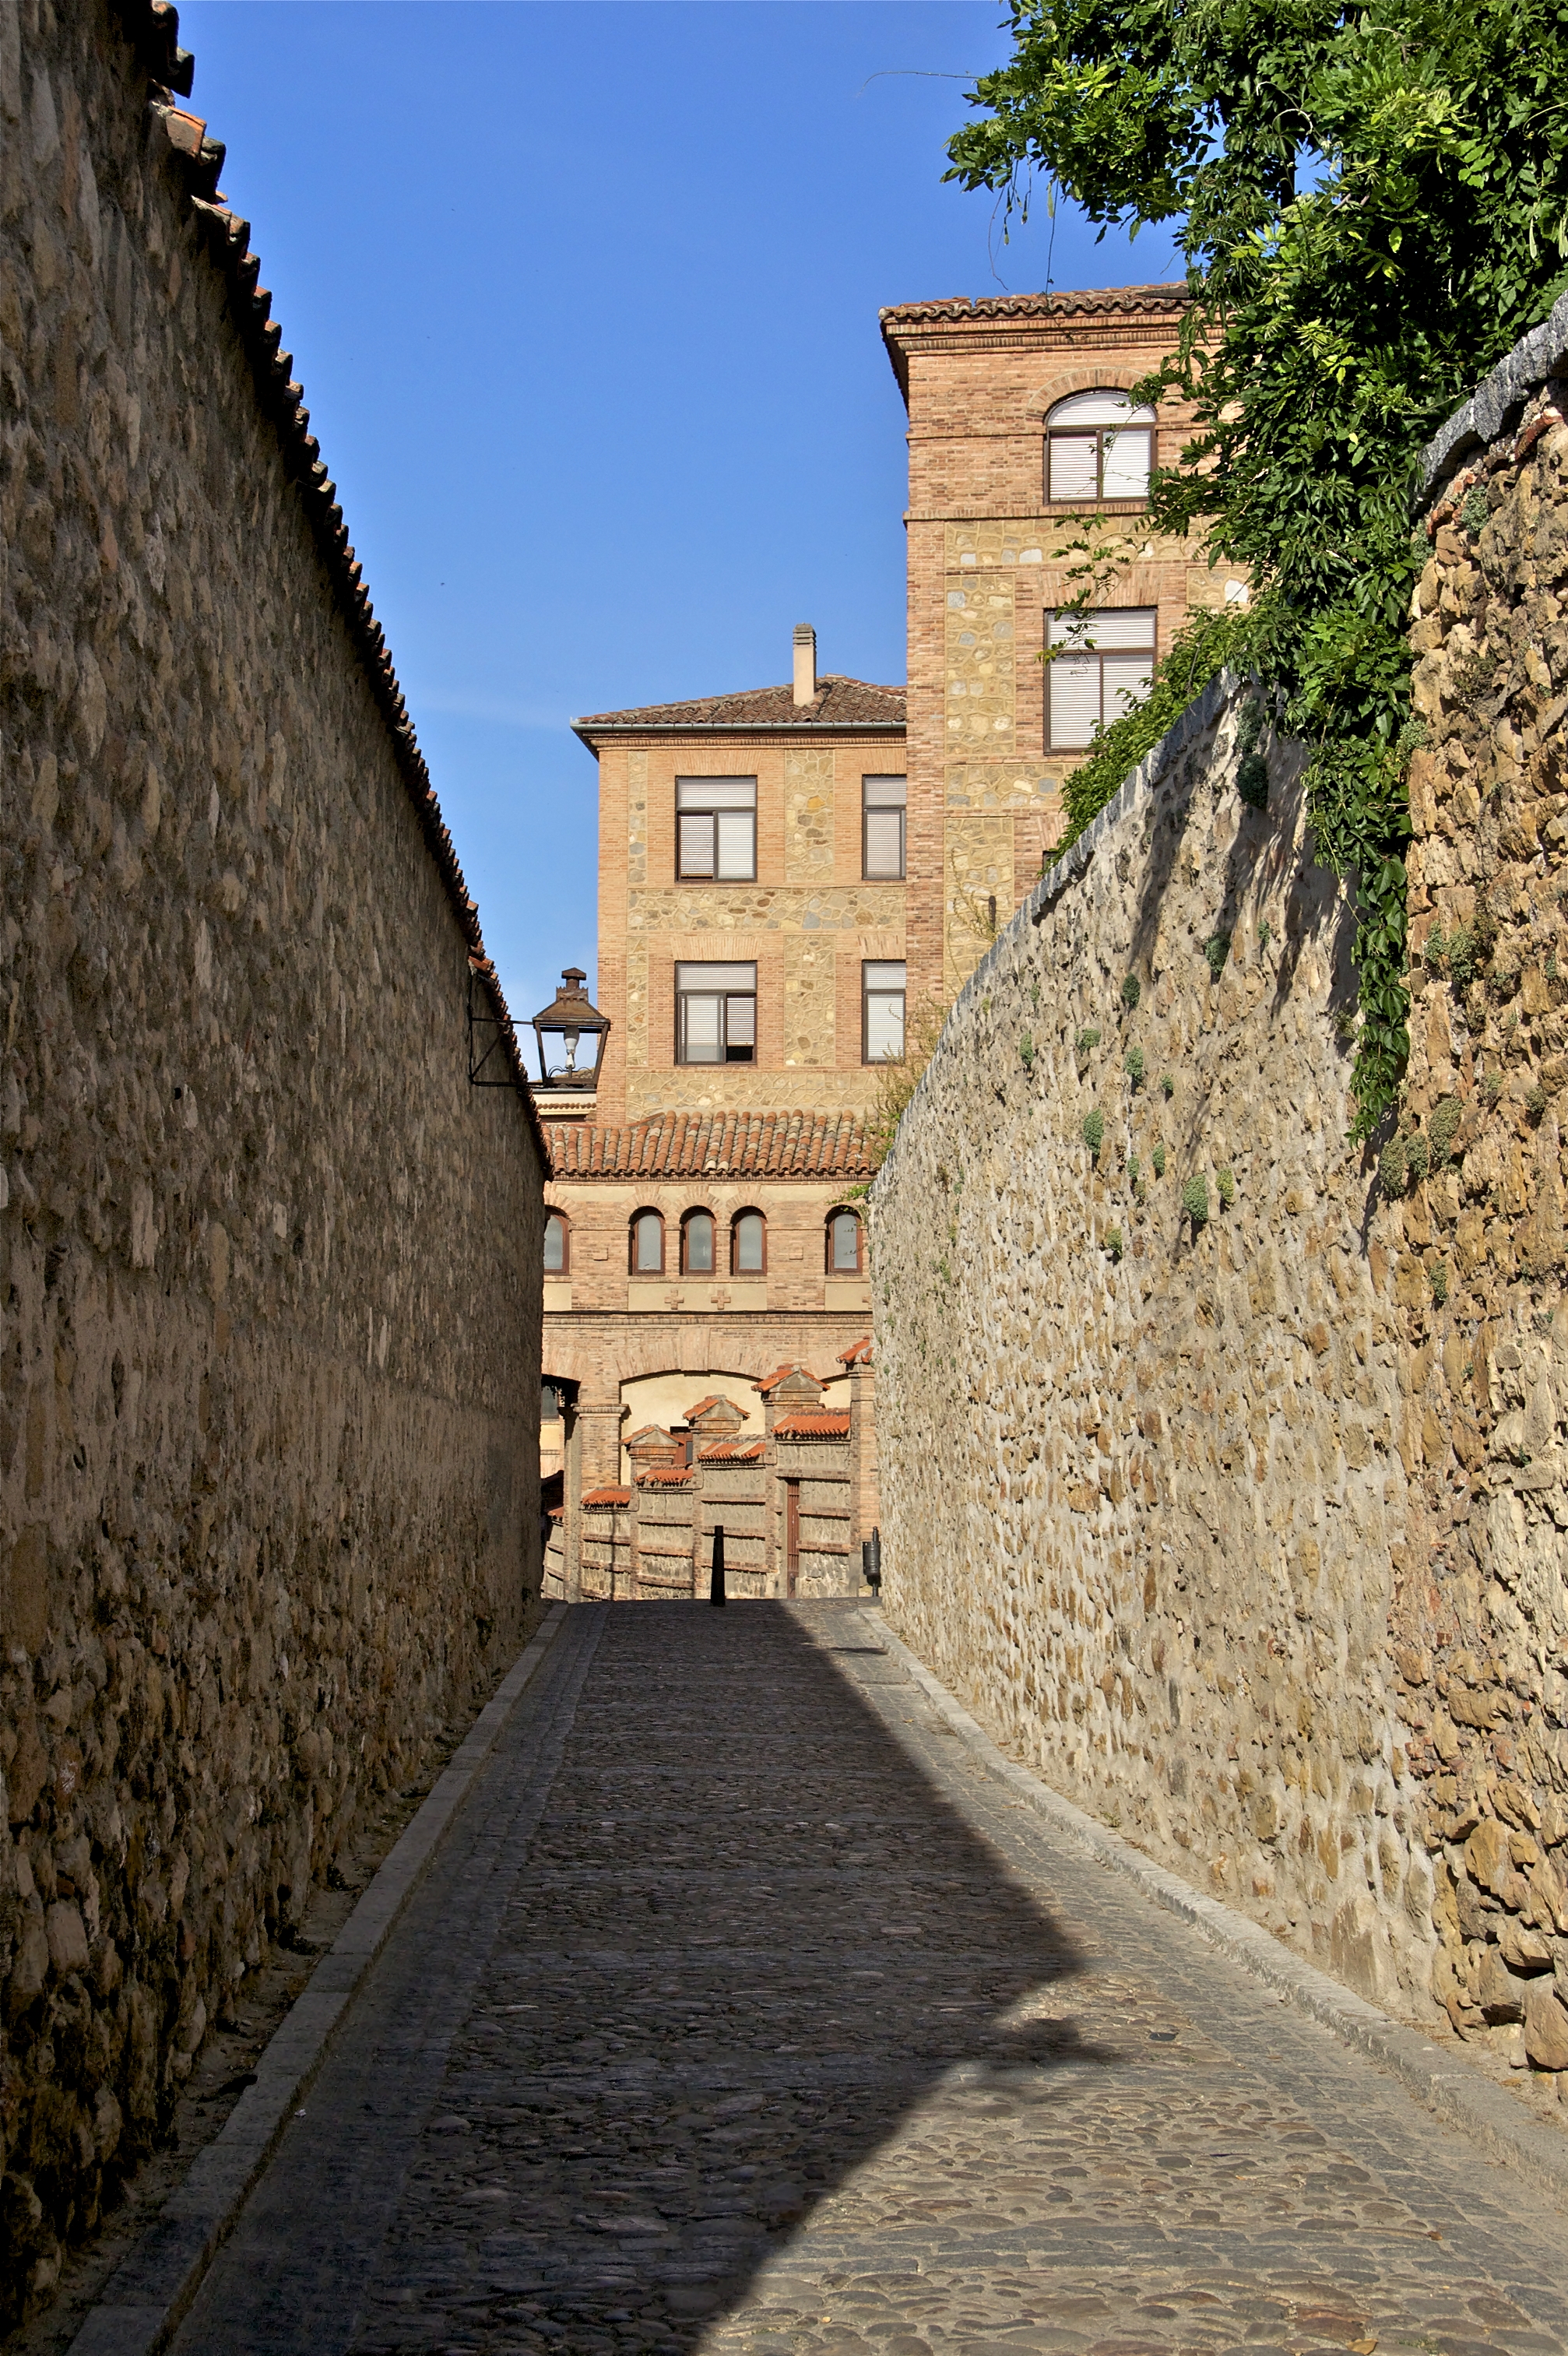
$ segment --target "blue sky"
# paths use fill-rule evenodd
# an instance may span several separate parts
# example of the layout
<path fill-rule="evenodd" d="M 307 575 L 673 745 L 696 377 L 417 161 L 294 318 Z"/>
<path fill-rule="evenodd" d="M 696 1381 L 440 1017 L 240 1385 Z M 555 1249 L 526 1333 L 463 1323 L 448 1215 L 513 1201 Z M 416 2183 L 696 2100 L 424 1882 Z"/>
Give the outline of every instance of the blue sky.
<path fill-rule="evenodd" d="M 566 726 L 573 714 L 782 680 L 795 622 L 815 623 L 822 668 L 888 682 L 904 679 L 905 417 L 876 326 L 883 304 L 1044 286 L 1096 285 L 1174 275 L 1169 241 L 1096 242 L 1080 220 L 1043 209 L 1004 247 L 991 198 L 941 185 L 944 138 L 964 119 L 964 81 L 1006 54 L 996 0 L 194 0 L 181 10 L 181 38 L 197 58 L 192 106 L 228 145 L 224 194 L 252 222 L 252 238 L 515 1016 L 525 1022 L 551 995 L 563 964 L 595 965 L 596 766 Z"/>

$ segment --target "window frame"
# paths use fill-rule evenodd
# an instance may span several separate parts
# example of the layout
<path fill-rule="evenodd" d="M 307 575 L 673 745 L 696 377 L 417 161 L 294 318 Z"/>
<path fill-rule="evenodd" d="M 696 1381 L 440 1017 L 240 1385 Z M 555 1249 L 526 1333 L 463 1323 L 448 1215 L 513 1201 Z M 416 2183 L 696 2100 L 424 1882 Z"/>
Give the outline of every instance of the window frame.
<path fill-rule="evenodd" d="M 898 773 L 862 773 L 861 818 L 862 881 L 875 883 L 902 883 L 907 881 L 908 848 L 908 776 L 904 774 L 905 799 L 900 805 L 868 803 L 866 789 L 870 785 L 889 782 Z M 897 874 L 874 873 L 870 870 L 868 845 L 869 821 L 874 810 L 880 815 L 897 809 L 899 824 L 899 855 Z"/>
<path fill-rule="evenodd" d="M 666 1273 L 667 1252 L 667 1233 L 665 1216 L 656 1206 L 644 1205 L 634 1211 L 629 1217 L 628 1227 L 628 1276 L 633 1277 L 661 1277 Z M 657 1222 L 660 1248 L 658 1267 L 653 1269 L 639 1267 L 638 1261 L 638 1232 L 640 1222 L 646 1217 L 651 1217 Z"/>
<path fill-rule="evenodd" d="M 846 1280 L 864 1276 L 865 1271 L 864 1222 L 850 1206 L 839 1204 L 830 1211 L 824 1224 L 824 1263 L 826 1278 Z M 834 1264 L 834 1233 L 838 1221 L 846 1218 L 853 1223 L 855 1237 L 855 1262 L 854 1269 L 845 1269 Z"/>
<path fill-rule="evenodd" d="M 757 881 L 757 778 L 755 774 L 680 775 L 674 779 L 674 881 L 714 885 Z M 744 874 L 722 875 L 718 873 L 719 859 L 717 820 L 721 814 L 732 816 L 748 814 L 751 821 L 751 855 L 749 872 Z M 682 819 L 706 816 L 713 821 L 713 865 L 707 873 L 685 871 L 682 859 Z M 704 809 L 699 801 L 690 808 L 682 808 L 682 788 L 749 784 L 752 795 L 749 812 L 733 803 Z"/>
<path fill-rule="evenodd" d="M 1079 659 L 1095 661 L 1099 674 L 1100 727 L 1102 731 L 1127 712 L 1115 713 L 1108 720 L 1105 713 L 1104 665 L 1106 658 L 1146 653 L 1151 679 L 1158 659 L 1159 609 L 1157 605 L 1090 609 L 1083 618 L 1091 622 L 1097 614 L 1148 614 L 1152 619 L 1148 648 L 1123 647 L 1078 648 Z M 1045 672 L 1043 704 L 1044 748 L 1047 754 L 1084 754 L 1093 743 L 1092 734 L 1087 744 L 1058 744 L 1054 736 L 1051 673 L 1055 661 L 1070 658 L 1076 650 L 1066 646 L 1053 650 L 1050 635 L 1052 623 L 1062 608 L 1047 607 L 1044 614 Z M 1127 705 L 1126 712 L 1137 709 L 1137 703 Z"/>
<path fill-rule="evenodd" d="M 768 1272 L 768 1223 L 766 1214 L 756 1205 L 743 1206 L 733 1214 L 730 1222 L 730 1237 L 729 1258 L 731 1277 L 743 1280 L 763 1276 Z M 754 1216 L 760 1222 L 762 1233 L 761 1265 L 756 1269 L 741 1269 L 738 1265 L 738 1229 L 741 1219 Z"/>
<path fill-rule="evenodd" d="M 875 1069 L 904 1061 L 907 1053 L 908 994 L 908 959 L 882 958 L 862 958 L 861 965 L 862 1067 Z M 869 1053 L 870 1005 L 873 990 L 867 977 L 873 967 L 903 964 L 906 982 L 898 994 L 901 1001 L 899 1053 L 896 1055 L 882 1055 L 873 1058 Z M 875 991 L 877 996 L 891 996 L 893 992 L 884 985 Z"/>
<path fill-rule="evenodd" d="M 677 959 L 674 969 L 674 1061 L 676 1067 L 722 1070 L 736 1065 L 758 1068 L 757 1018 L 758 994 L 756 960 L 697 960 Z M 722 1001 L 720 1055 L 714 1058 L 693 1058 L 686 1054 L 686 1001 L 695 998 L 716 998 Z M 682 988 L 681 971 L 695 969 L 704 964 L 722 971 L 748 965 L 753 978 L 751 990 L 719 988 L 710 990 Z M 730 1000 L 750 999 L 752 1036 L 748 1054 L 730 1054 L 728 1037 Z"/>
<path fill-rule="evenodd" d="M 562 1238 L 562 1258 L 558 1268 L 551 1268 L 546 1261 L 543 1272 L 548 1280 L 557 1280 L 571 1274 L 571 1221 L 568 1214 L 557 1206 L 547 1205 L 545 1226 L 547 1251 L 549 1229 L 552 1222 L 559 1222 Z"/>
<path fill-rule="evenodd" d="M 711 1208 L 703 1205 L 693 1205 L 682 1213 L 680 1223 L 679 1271 L 682 1278 L 714 1280 L 718 1277 L 718 1223 Z M 704 1218 L 708 1221 L 710 1232 L 709 1266 L 705 1269 L 693 1269 L 690 1262 L 689 1237 L 695 1221 Z"/>

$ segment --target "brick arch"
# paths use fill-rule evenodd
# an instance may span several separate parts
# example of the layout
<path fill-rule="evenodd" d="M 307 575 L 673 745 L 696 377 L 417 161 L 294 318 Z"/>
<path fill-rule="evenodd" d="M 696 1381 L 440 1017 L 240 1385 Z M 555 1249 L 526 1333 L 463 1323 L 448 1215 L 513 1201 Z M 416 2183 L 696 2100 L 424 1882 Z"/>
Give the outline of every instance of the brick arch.
<path fill-rule="evenodd" d="M 1097 367 L 1079 367 L 1053 376 L 1047 388 L 1034 387 L 1026 397 L 1026 412 L 1031 423 L 1043 423 L 1047 412 L 1062 400 L 1079 392 L 1101 389 L 1128 391 L 1148 372 L 1147 368 L 1108 359 Z"/>

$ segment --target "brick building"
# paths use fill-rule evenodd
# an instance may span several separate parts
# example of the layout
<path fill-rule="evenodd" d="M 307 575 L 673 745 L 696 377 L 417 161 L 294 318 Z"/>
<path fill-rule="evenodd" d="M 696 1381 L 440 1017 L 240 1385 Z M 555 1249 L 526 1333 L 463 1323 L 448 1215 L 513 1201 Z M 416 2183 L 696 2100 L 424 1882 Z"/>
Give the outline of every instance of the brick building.
<path fill-rule="evenodd" d="M 1186 297 L 1180 284 L 910 304 L 882 312 L 882 334 L 909 413 L 908 586 L 908 959 L 910 1000 L 952 1001 L 994 933 L 1023 901 L 1060 828 L 1060 787 L 1097 723 L 1123 709 L 1191 608 L 1246 596 L 1242 581 L 1209 568 L 1191 542 L 1155 540 L 1144 528 L 1149 466 L 1175 462 L 1187 429 L 1180 405 L 1134 412 L 1125 393 L 1176 345 Z M 1086 549 L 1118 561 L 1093 599 L 1097 618 L 1078 647 L 1058 612 L 1079 590 Z"/>
<path fill-rule="evenodd" d="M 554 1156 L 544 1362 L 562 1415 L 544 1429 L 544 1465 L 564 1494 L 551 1559 L 558 1592 L 668 1592 L 658 1561 L 698 1562 L 707 1482 L 750 1483 L 755 1592 L 832 1584 L 832 1555 L 789 1539 L 803 1497 L 769 1421 L 763 1376 L 793 1366 L 812 1385 L 818 1449 L 850 1445 L 850 1381 L 842 1363 L 870 1325 L 870 1292 L 850 1188 L 870 1171 L 865 1119 L 912 1000 L 948 1004 L 1028 891 L 1061 828 L 1061 785 L 1101 724 L 1129 706 L 1191 609 L 1246 597 L 1245 582 L 1147 529 L 1148 474 L 1178 455 L 1188 423 L 1179 404 L 1136 408 L 1129 391 L 1176 343 L 1186 290 L 1161 284 L 1088 293 L 918 303 L 884 311 L 881 330 L 909 413 L 908 691 L 816 675 L 814 634 L 797 630 L 792 682 L 704 701 L 603 713 L 575 724 L 600 766 L 599 1001 L 612 1025 L 595 1090 L 553 1082 L 539 1092 Z M 875 1480 L 856 1479 L 844 1549 L 858 1540 Z M 855 1447 L 875 1464 L 868 1367 L 856 1427 Z M 657 1512 L 686 1531 L 672 1557 L 646 1535 Z M 1096 574 L 1087 616 L 1069 614 L 1089 561 Z"/>
<path fill-rule="evenodd" d="M 904 998 L 904 691 L 816 673 L 814 633 L 796 631 L 793 680 L 781 686 L 583 719 L 575 728 L 599 764 L 599 1006 L 610 1024 L 595 1087 L 560 1077 L 536 1090 L 553 1156 L 544 1312 L 547 1403 L 542 1466 L 561 1493 L 547 1583 L 559 1592 L 668 1593 L 667 1557 L 637 1547 L 639 1568 L 600 1584 L 597 1531 L 704 1445 L 763 1449 L 778 1473 L 764 1379 L 789 1368 L 810 1388 L 818 1450 L 848 1451 L 851 1378 L 845 1361 L 870 1328 L 870 1295 L 859 1213 L 845 1193 L 871 1173 L 866 1126 L 884 1057 L 902 1052 Z M 811 1487 L 781 1497 L 779 1541 L 763 1592 L 858 1584 L 858 1516 L 832 1539 L 799 1513 Z M 725 1430 L 715 1439 L 689 1410 L 718 1399 Z"/>

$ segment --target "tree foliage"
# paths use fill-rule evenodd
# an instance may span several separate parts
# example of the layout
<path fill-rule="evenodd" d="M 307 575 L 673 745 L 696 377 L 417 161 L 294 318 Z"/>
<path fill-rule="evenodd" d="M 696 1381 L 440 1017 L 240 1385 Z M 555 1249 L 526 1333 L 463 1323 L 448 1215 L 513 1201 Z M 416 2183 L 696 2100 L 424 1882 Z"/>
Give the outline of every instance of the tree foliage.
<path fill-rule="evenodd" d="M 1412 738 L 1405 615 L 1423 552 L 1411 532 L 1420 449 L 1473 385 L 1546 311 L 1568 279 L 1568 15 L 1552 0 L 1378 0 L 1358 9 L 1326 0 L 1011 0 L 1012 58 L 971 93 L 979 115 L 950 142 L 950 177 L 1026 203 L 1035 173 L 1076 200 L 1101 228 L 1173 224 L 1193 296 L 1179 347 L 1144 392 L 1177 392 L 1193 402 L 1197 424 L 1179 466 L 1155 475 L 1150 509 L 1159 530 L 1205 528 L 1215 556 L 1251 566 L 1255 593 L 1240 644 L 1226 652 L 1286 689 L 1285 725 L 1313 746 L 1308 782 L 1318 853 L 1358 882 L 1361 1021 L 1355 1078 L 1357 1135 L 1370 1134 L 1391 1101 L 1407 1051 L 1402 851 L 1410 829 L 1403 776 Z"/>

